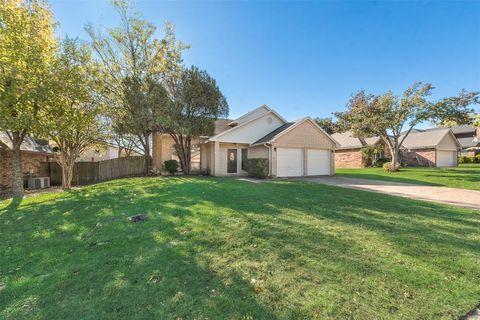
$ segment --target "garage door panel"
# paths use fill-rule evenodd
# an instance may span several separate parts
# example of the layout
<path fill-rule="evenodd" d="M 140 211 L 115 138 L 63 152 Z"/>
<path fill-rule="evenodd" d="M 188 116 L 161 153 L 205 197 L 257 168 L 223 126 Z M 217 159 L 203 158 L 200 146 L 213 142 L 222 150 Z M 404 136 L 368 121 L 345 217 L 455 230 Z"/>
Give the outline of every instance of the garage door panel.
<path fill-rule="evenodd" d="M 455 167 L 456 165 L 457 152 L 455 151 L 447 151 L 437 150 L 437 167 Z"/>
<path fill-rule="evenodd" d="M 288 177 L 303 176 L 303 149 L 297 148 L 277 148 L 277 177 Z"/>
<path fill-rule="evenodd" d="M 330 150 L 308 149 L 307 166 L 307 175 L 331 175 L 331 154 Z"/>

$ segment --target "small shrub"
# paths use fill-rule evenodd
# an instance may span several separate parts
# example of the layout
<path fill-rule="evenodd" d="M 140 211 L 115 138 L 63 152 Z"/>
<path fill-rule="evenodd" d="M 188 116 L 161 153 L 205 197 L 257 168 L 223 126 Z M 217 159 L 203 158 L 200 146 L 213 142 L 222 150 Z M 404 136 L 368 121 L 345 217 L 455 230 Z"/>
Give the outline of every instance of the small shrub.
<path fill-rule="evenodd" d="M 375 163 L 375 167 L 380 168 L 382 168 L 385 163 L 390 162 L 390 160 L 386 158 L 379 158 Z"/>
<path fill-rule="evenodd" d="M 458 159 L 458 163 L 461 164 L 467 163 L 466 160 L 467 162 L 467 157 L 465 156 L 459 156 Z"/>
<path fill-rule="evenodd" d="M 268 167 L 268 159 L 258 158 L 250 158 L 252 159 L 247 159 L 245 162 L 245 168 L 248 173 L 249 176 L 264 179 L 268 176 L 269 172 Z"/>
<path fill-rule="evenodd" d="M 164 169 L 170 173 L 172 175 L 178 171 L 179 165 L 178 161 L 174 160 L 167 160 L 165 161 L 164 162 Z"/>
<path fill-rule="evenodd" d="M 475 164 L 476 163 L 480 163 L 480 154 L 478 156 L 477 154 L 474 158 L 473 156 L 474 159 Z"/>
<path fill-rule="evenodd" d="M 386 162 L 388 163 L 384 163 L 383 168 L 385 171 L 390 172 L 394 172 L 399 171 L 399 167 L 400 167 L 398 164 L 392 165 L 391 162 Z"/>

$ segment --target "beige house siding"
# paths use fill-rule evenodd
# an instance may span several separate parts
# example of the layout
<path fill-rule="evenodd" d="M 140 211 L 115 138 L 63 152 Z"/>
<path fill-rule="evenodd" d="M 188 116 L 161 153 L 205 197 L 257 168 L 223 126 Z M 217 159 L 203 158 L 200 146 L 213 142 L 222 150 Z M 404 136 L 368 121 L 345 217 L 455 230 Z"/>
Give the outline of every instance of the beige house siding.
<path fill-rule="evenodd" d="M 310 148 L 327 149 L 334 149 L 334 144 L 325 133 L 322 132 L 309 121 L 306 121 L 290 130 L 283 135 L 278 138 L 274 143 L 276 147 L 285 147 L 289 148 L 302 147 Z"/>
<path fill-rule="evenodd" d="M 456 151 L 460 148 L 456 143 L 452 135 L 448 134 L 440 141 L 436 148 L 437 150 L 452 151 Z"/>
<path fill-rule="evenodd" d="M 303 149 L 304 157 L 303 155 L 304 163 L 304 176 L 308 171 L 308 149 L 315 149 L 334 150 L 335 144 L 328 136 L 309 121 L 304 121 L 304 122 L 295 127 L 284 134 L 274 141 L 273 145 L 272 154 L 271 175 L 276 178 L 277 174 L 277 148 L 299 148 Z M 335 171 L 335 162 L 334 153 L 332 152 L 330 160 L 331 170 L 331 175 L 333 175 Z"/>
<path fill-rule="evenodd" d="M 266 135 L 274 130 L 284 124 L 283 120 L 279 118 L 279 117 L 272 113 L 268 113 L 263 116 L 257 119 L 234 128 L 230 131 L 226 131 L 217 137 L 214 138 L 215 141 L 226 143 L 241 143 L 250 144 L 256 141 L 261 137 Z"/>
<path fill-rule="evenodd" d="M 259 158 L 268 159 L 269 157 L 269 148 L 268 148 L 264 146 L 254 146 L 256 147 L 252 147 L 248 148 L 248 158 Z"/>

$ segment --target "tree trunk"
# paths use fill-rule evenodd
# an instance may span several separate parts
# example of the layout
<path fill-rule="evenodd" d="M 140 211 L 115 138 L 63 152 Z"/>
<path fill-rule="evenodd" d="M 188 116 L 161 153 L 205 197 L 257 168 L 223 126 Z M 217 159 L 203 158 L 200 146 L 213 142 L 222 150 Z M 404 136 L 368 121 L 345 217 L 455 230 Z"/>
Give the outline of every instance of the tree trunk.
<path fill-rule="evenodd" d="M 62 186 L 63 190 L 70 190 L 73 177 L 73 173 L 75 162 L 74 160 L 71 160 L 71 157 L 67 156 L 64 161 L 62 165 Z"/>
<path fill-rule="evenodd" d="M 177 154 L 179 158 L 180 164 L 182 170 L 185 175 L 189 175 L 191 170 L 191 137 L 181 137 L 177 139 L 176 138 L 177 142 L 175 146 Z"/>
<path fill-rule="evenodd" d="M 20 147 L 13 146 L 12 154 L 13 172 L 13 180 L 12 189 L 13 195 L 14 197 L 18 197 L 20 198 L 24 196 L 24 185 L 22 169 L 21 160 L 21 154 Z"/>
<path fill-rule="evenodd" d="M 145 133 L 144 136 L 145 142 L 144 146 L 145 158 L 145 174 L 148 175 L 151 171 L 151 167 L 150 148 L 150 140 L 149 142 L 150 135 L 147 133 Z"/>
<path fill-rule="evenodd" d="M 18 197 L 20 198 L 24 196 L 24 185 L 22 169 L 21 154 L 21 150 L 20 146 L 23 141 L 24 136 L 18 132 L 13 132 L 12 135 L 13 140 L 12 143 L 12 153 L 13 175 L 12 191 L 14 197 Z"/>

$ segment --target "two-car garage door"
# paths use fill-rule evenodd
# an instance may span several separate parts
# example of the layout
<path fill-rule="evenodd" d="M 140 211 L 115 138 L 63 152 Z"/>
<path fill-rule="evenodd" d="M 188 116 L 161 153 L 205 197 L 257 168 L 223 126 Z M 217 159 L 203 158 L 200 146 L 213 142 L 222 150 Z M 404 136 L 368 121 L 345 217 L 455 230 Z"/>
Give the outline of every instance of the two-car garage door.
<path fill-rule="evenodd" d="M 331 171 L 331 150 L 313 149 L 307 149 L 307 164 L 305 169 L 304 166 L 304 149 L 300 148 L 277 148 L 277 177 L 287 177 L 304 176 L 304 172 L 306 171 L 306 175 L 330 175 Z"/>

